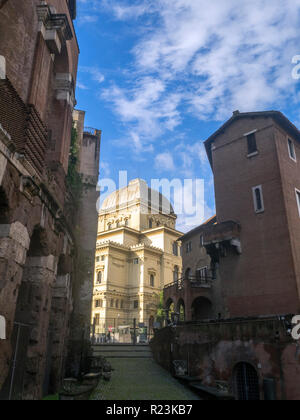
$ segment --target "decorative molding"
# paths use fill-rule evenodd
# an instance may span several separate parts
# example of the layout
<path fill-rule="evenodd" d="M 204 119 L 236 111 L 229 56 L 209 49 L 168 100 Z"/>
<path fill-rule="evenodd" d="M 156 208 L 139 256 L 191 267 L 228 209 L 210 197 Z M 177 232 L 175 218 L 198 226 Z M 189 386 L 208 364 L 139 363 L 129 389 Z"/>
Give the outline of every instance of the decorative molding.
<path fill-rule="evenodd" d="M 70 105 L 72 109 L 76 106 L 75 93 L 75 86 L 73 78 L 71 74 L 67 73 L 57 73 L 55 82 L 56 98 L 58 100 L 65 101 Z"/>
<path fill-rule="evenodd" d="M 73 39 L 73 33 L 66 14 L 57 14 L 55 8 L 51 7 L 45 1 L 41 1 L 43 2 L 37 6 L 37 12 L 39 24 L 39 30 L 42 34 L 49 49 L 51 53 L 56 54 L 61 54 L 62 45 L 64 45 L 66 41 Z"/>

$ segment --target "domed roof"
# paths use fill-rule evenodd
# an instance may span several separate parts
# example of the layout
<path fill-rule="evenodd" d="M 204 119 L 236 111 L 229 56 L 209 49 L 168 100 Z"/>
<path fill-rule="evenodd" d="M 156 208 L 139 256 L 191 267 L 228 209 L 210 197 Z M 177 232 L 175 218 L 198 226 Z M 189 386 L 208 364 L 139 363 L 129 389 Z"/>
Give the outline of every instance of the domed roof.
<path fill-rule="evenodd" d="M 107 197 L 103 202 L 101 208 L 101 212 L 107 212 L 115 210 L 119 207 L 124 207 L 135 202 L 140 202 L 140 204 L 147 207 L 151 207 L 151 209 L 167 214 L 174 214 L 174 210 L 170 202 L 159 192 L 149 188 L 145 180 L 137 179 L 130 182 L 128 186 L 114 192 Z"/>

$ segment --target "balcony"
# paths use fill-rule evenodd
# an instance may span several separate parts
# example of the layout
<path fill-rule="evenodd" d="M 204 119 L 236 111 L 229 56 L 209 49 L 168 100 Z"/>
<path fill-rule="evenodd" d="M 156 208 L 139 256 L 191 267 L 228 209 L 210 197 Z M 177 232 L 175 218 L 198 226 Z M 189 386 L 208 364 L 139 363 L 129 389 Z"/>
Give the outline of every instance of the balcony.
<path fill-rule="evenodd" d="M 213 250 L 219 253 L 225 252 L 226 248 L 230 247 L 234 248 L 237 254 L 241 254 L 242 250 L 240 238 L 241 227 L 237 222 L 232 221 L 225 222 L 210 226 L 205 230 L 204 235 L 204 245 L 211 256 L 212 250 Z"/>
<path fill-rule="evenodd" d="M 183 290 L 187 287 L 196 288 L 211 288 L 213 281 L 216 278 L 211 270 L 207 270 L 206 274 L 204 275 L 192 276 L 192 275 L 178 279 L 178 280 L 166 285 L 163 290 L 166 290 L 172 288 L 176 288 L 177 292 Z"/>

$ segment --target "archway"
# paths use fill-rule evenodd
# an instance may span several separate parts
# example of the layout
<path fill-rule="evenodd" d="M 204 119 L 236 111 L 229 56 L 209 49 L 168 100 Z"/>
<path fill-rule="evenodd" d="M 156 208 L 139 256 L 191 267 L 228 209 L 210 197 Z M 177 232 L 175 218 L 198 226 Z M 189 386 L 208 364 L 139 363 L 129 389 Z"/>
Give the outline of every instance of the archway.
<path fill-rule="evenodd" d="M 180 299 L 178 302 L 177 307 L 177 311 L 179 314 L 179 318 L 180 322 L 184 322 L 185 320 L 185 304 L 183 300 L 184 299 Z"/>
<path fill-rule="evenodd" d="M 255 369 L 251 364 L 242 362 L 237 364 L 234 370 L 234 384 L 235 392 L 237 400 L 244 401 L 256 401 L 260 400 L 260 395 L 259 378 L 257 373 Z"/>
<path fill-rule="evenodd" d="M 172 299 L 171 298 L 167 301 L 166 305 L 167 317 L 168 320 L 171 320 L 173 312 L 174 314 L 175 312 L 175 305 Z"/>
<path fill-rule="evenodd" d="M 192 320 L 195 321 L 207 320 L 213 318 L 213 311 L 212 304 L 210 300 L 204 297 L 198 297 L 193 301 L 192 306 Z"/>
<path fill-rule="evenodd" d="M 5 191 L 0 186 L 0 224 L 9 224 L 9 206 L 7 197 Z"/>
<path fill-rule="evenodd" d="M 191 275 L 191 268 L 188 268 L 185 272 L 185 279 L 188 280 L 190 279 Z"/>

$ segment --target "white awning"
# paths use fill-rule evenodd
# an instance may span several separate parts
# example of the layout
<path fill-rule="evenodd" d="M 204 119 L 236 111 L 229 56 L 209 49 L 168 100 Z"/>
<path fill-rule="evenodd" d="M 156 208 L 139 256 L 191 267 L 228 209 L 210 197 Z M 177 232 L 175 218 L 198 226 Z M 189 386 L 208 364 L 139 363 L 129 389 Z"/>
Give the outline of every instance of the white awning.
<path fill-rule="evenodd" d="M 2 316 L 0 316 L 0 340 L 6 340 L 6 321 L 4 317 Z"/>

